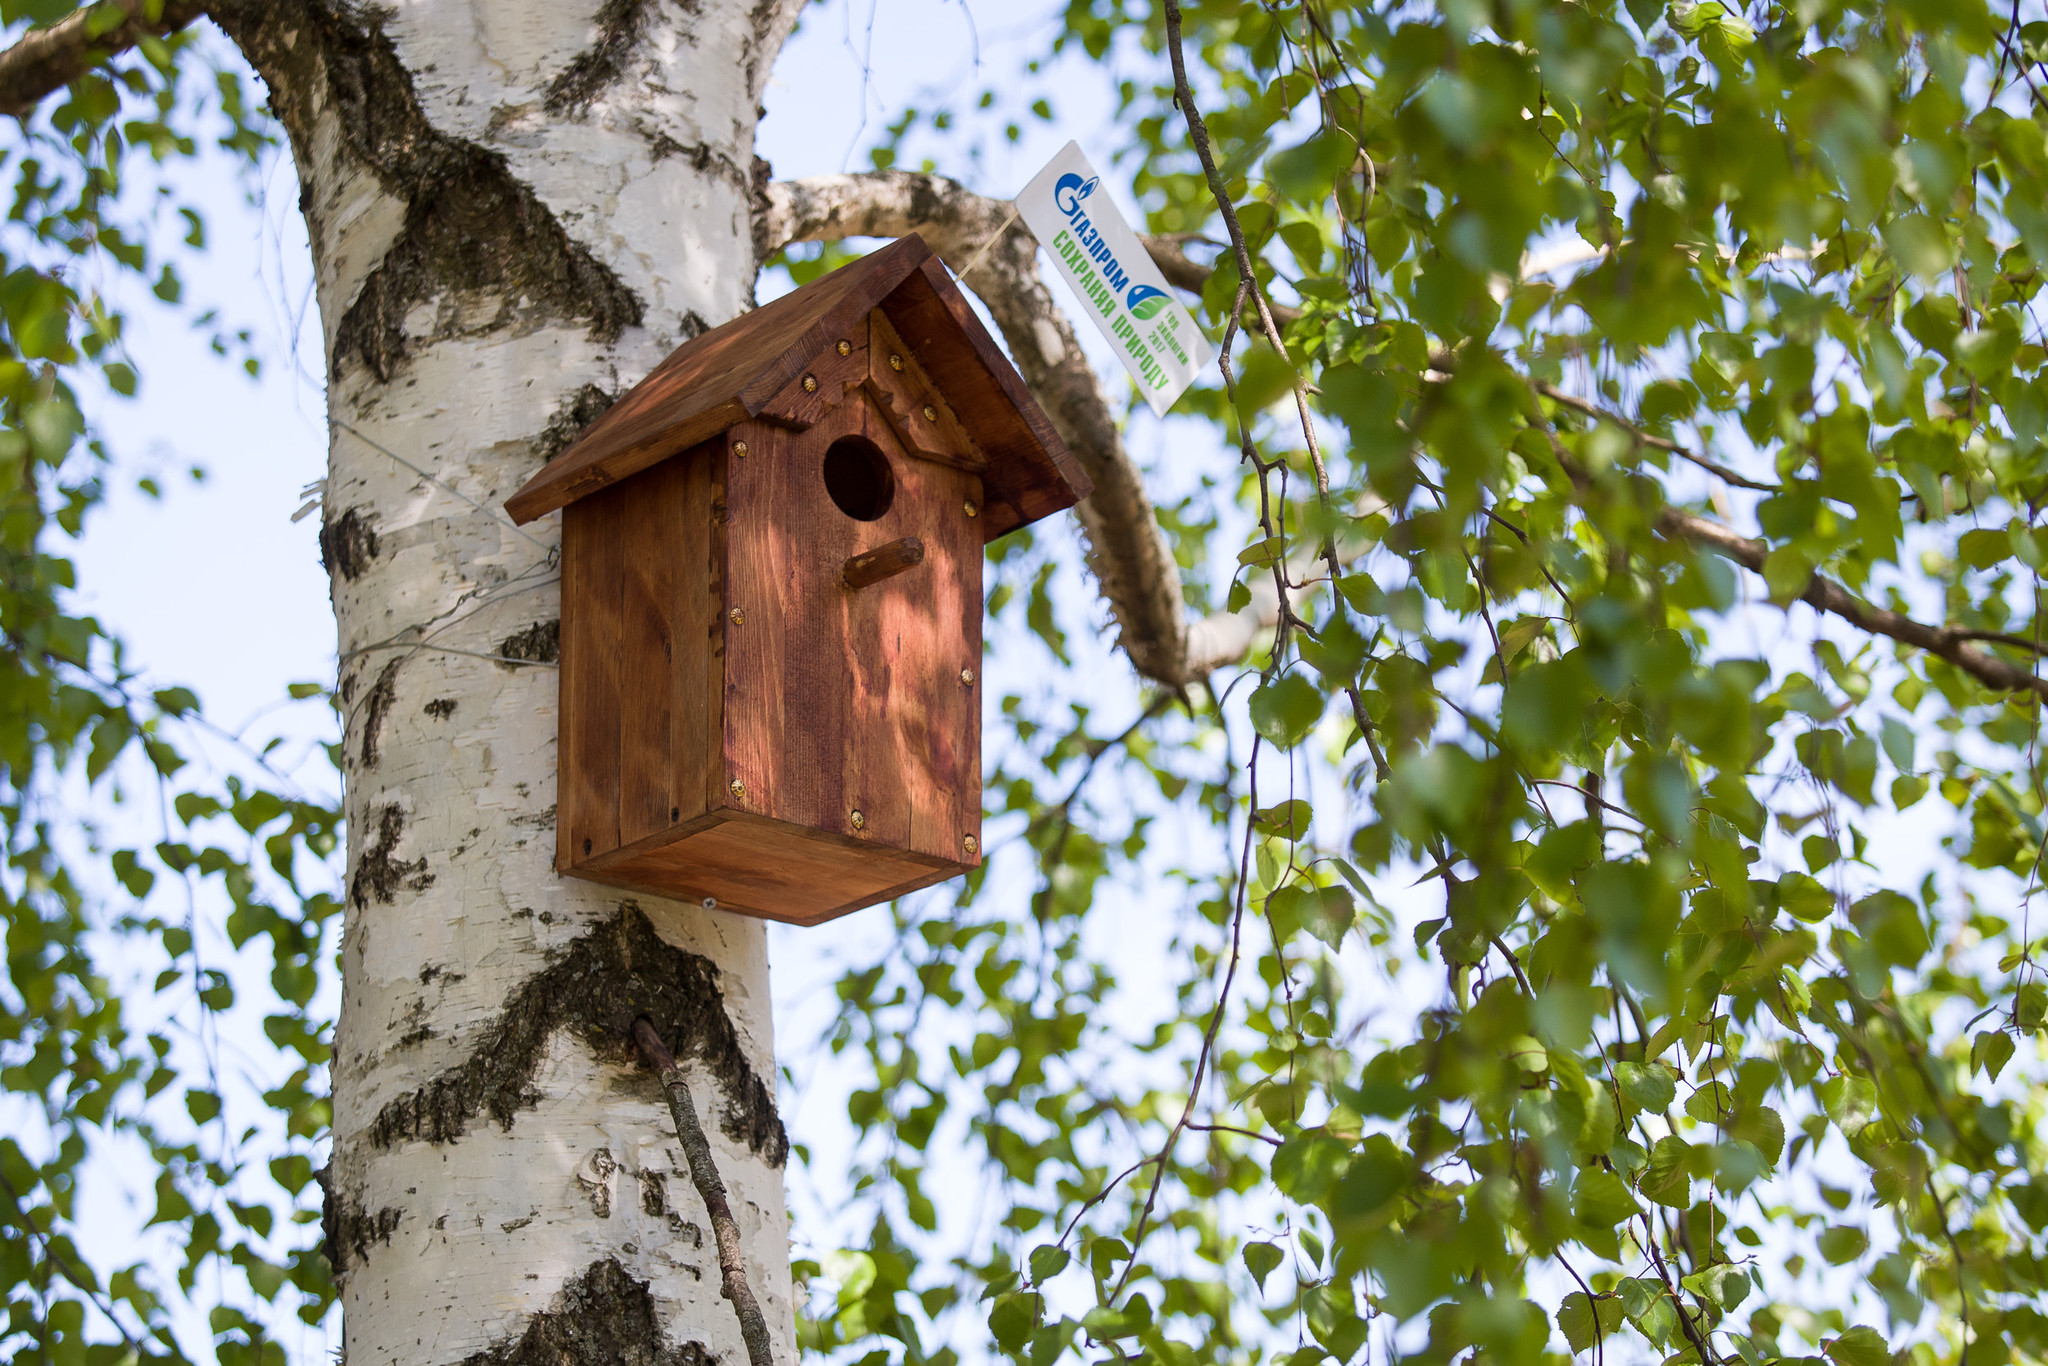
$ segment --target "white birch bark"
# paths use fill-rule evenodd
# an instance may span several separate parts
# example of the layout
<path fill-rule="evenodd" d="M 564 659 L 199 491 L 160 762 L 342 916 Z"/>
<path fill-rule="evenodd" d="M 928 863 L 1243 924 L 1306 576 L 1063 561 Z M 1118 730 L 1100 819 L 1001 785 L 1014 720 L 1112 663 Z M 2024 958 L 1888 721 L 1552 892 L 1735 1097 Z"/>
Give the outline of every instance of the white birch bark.
<path fill-rule="evenodd" d="M 357 1366 L 524 1361 L 745 1362 L 709 1232 L 653 1075 L 634 1063 L 623 1034 L 642 1000 L 688 1069 L 745 1238 L 749 1274 L 784 1362 L 795 1361 L 763 925 L 712 910 L 622 895 L 554 874 L 556 517 L 518 532 L 497 509 L 568 435 L 686 338 L 751 304 L 752 139 L 761 89 L 799 0 L 408 0 L 374 13 L 327 0 L 249 0 L 213 11 L 265 77 L 298 159 L 329 354 L 333 438 L 323 514 L 339 640 L 351 876 L 335 1061 L 329 1245 L 341 1275 L 346 1356 Z"/>

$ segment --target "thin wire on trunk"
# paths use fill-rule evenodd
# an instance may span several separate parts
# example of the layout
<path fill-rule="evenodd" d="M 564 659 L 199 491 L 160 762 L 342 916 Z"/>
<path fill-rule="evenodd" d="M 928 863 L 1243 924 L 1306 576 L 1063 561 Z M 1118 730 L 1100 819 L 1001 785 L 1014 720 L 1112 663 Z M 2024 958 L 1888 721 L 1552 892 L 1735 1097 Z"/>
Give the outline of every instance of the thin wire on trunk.
<path fill-rule="evenodd" d="M 752 1366 L 773 1366 L 771 1340 L 764 1316 L 746 1278 L 738 1227 L 706 1136 L 698 1118 L 681 1067 L 648 1019 L 642 1017 L 634 1022 L 634 1037 L 647 1064 L 659 1075 L 694 1184 L 707 1209 L 712 1224 L 723 1281 L 723 1293 L 733 1305 Z"/>

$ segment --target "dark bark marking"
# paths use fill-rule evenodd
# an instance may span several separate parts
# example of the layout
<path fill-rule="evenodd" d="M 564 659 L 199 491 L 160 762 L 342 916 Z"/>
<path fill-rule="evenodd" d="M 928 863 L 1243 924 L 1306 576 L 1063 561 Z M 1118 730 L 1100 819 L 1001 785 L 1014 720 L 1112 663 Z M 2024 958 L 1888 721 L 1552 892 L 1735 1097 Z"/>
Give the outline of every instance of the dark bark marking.
<path fill-rule="evenodd" d="M 378 538 L 367 509 L 353 506 L 333 522 L 323 522 L 319 538 L 322 565 L 331 576 L 337 574 L 346 581 L 353 581 L 368 569 L 379 552 Z"/>
<path fill-rule="evenodd" d="M 595 45 L 579 54 L 551 81 L 543 106 L 555 115 L 580 115 L 586 112 L 597 96 L 624 76 L 626 64 L 644 37 L 655 10 L 655 0 L 604 0 L 593 19 L 598 35 Z"/>
<path fill-rule="evenodd" d="M 456 711 L 458 704 L 455 698 L 437 698 L 429 701 L 421 708 L 424 714 L 436 720 L 445 720 Z"/>
<path fill-rule="evenodd" d="M 664 1339 L 649 1284 L 634 1278 L 613 1258 L 597 1261 L 561 1292 L 550 1309 L 535 1314 L 520 1335 L 468 1357 L 461 1366 L 716 1366 L 718 1358 L 697 1340 L 671 1346 Z"/>
<path fill-rule="evenodd" d="M 321 1224 L 323 1237 L 321 1248 L 333 1276 L 339 1277 L 366 1260 L 373 1244 L 388 1244 L 402 1217 L 402 1210 L 387 1206 L 372 1213 L 331 1190 L 332 1168 L 324 1166 L 316 1175 L 322 1194 Z"/>
<path fill-rule="evenodd" d="M 615 396 L 593 384 L 585 384 L 568 397 L 559 407 L 535 442 L 536 468 L 544 466 L 569 447 L 585 429 L 612 406 Z"/>
<path fill-rule="evenodd" d="M 312 165 L 315 110 L 327 106 L 350 154 L 407 206 L 405 225 L 337 325 L 331 368 L 337 378 L 352 361 L 388 383 L 418 341 L 572 321 L 585 323 L 592 337 L 607 344 L 643 318 L 643 302 L 566 230 L 498 152 L 436 130 L 424 116 L 411 75 L 383 30 L 384 12 L 365 6 L 304 0 L 219 0 L 210 12 L 261 73 L 302 165 Z M 497 302 L 496 309 L 446 308 L 428 338 L 408 337 L 403 322 L 414 306 L 451 295 Z M 322 207 L 308 203 L 308 218 L 316 221 Z"/>
<path fill-rule="evenodd" d="M 560 651 L 560 620 L 551 620 L 546 622 L 534 623 L 500 642 L 498 653 L 505 660 L 528 661 L 539 663 L 558 663 Z M 509 664 L 500 664 L 504 668 L 514 667 Z"/>
<path fill-rule="evenodd" d="M 726 1010 L 714 963 L 663 942 L 638 908 L 627 903 L 612 920 L 596 926 L 514 992 L 497 1018 L 478 1032 L 468 1057 L 412 1094 L 386 1104 L 370 1131 L 371 1146 L 382 1148 L 413 1139 L 445 1144 L 462 1136 L 471 1120 L 485 1113 L 509 1130 L 519 1111 L 533 1107 L 540 1099 L 532 1084 L 549 1037 L 558 1029 L 568 1029 L 600 1059 L 633 1067 L 634 1084 L 653 1096 L 657 1082 L 634 1065 L 633 1020 L 645 1014 L 679 1057 L 694 1059 L 718 1081 L 725 1097 L 719 1127 L 777 1168 L 785 1161 L 788 1141 L 767 1085 L 748 1061 Z"/>
<path fill-rule="evenodd" d="M 659 1216 L 666 1212 L 666 1178 L 661 1172 L 643 1169 L 639 1173 L 642 1212 L 652 1216 Z"/>
<path fill-rule="evenodd" d="M 382 729 L 396 698 L 396 677 L 403 662 L 403 656 L 391 659 L 380 672 L 364 704 L 364 727 L 360 752 L 362 765 L 364 769 L 374 768 L 378 762 Z"/>
<path fill-rule="evenodd" d="M 377 813 L 374 839 L 360 856 L 350 882 L 350 899 L 355 908 L 364 909 L 372 899 L 382 904 L 392 904 L 399 890 L 422 891 L 433 884 L 434 875 L 427 870 L 427 860 L 400 861 L 393 855 L 404 831 L 405 815 L 396 804 L 387 804 Z"/>

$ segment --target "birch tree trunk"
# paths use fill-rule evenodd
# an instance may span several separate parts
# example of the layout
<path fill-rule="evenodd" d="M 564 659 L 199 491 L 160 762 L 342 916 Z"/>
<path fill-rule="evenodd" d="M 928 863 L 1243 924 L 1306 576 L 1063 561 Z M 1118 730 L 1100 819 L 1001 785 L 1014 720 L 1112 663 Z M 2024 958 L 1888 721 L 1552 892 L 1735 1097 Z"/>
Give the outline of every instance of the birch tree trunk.
<path fill-rule="evenodd" d="M 328 1251 L 343 1288 L 345 1351 L 353 1363 L 738 1363 L 746 1360 L 709 1231 L 653 1075 L 635 1064 L 630 1026 L 645 1013 L 685 1064 L 745 1238 L 749 1277 L 786 1363 L 795 1359 L 763 925 L 711 910 L 620 895 L 554 875 L 558 519 L 515 530 L 498 505 L 611 400 L 685 339 L 751 305 L 755 126 L 760 91 L 801 0 L 405 0 L 386 10 L 327 0 L 236 0 L 211 10 L 266 80 L 297 159 L 329 359 L 330 462 L 322 542 L 338 625 L 350 860 L 327 1216 Z"/>

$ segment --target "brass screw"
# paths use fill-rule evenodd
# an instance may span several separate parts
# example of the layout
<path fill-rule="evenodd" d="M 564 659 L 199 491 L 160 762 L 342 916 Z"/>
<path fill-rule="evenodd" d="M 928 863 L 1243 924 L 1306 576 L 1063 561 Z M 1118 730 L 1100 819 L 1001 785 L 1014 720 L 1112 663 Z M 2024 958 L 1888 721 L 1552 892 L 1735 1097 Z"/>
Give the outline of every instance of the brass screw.
<path fill-rule="evenodd" d="M 894 371 L 900 372 L 904 370 L 904 360 L 902 356 L 897 354 L 892 354 L 889 358 L 889 366 Z"/>
<path fill-rule="evenodd" d="M 729 618 L 734 625 L 744 625 L 746 617 L 743 608 L 735 606 L 728 611 Z"/>
<path fill-rule="evenodd" d="M 938 418 L 938 414 L 936 408 L 932 405 L 928 404 L 923 407 L 922 412 L 925 419 L 930 422 L 936 422 Z"/>
<path fill-rule="evenodd" d="M 863 813 L 856 809 L 851 812 L 850 823 L 856 831 L 864 830 L 866 825 L 866 819 Z"/>
<path fill-rule="evenodd" d="M 837 353 L 842 356 L 850 355 L 852 348 L 851 342 L 844 340 L 840 340 L 836 346 Z"/>
<path fill-rule="evenodd" d="M 975 672 L 972 668 L 963 668 L 960 673 L 960 680 L 962 684 L 971 687 L 975 682 L 976 677 Z"/>
<path fill-rule="evenodd" d="M 729 782 L 728 789 L 734 799 L 740 800 L 745 798 L 745 785 L 739 778 L 735 777 Z"/>
<path fill-rule="evenodd" d="M 963 505 L 964 511 L 966 516 L 971 519 L 977 517 L 979 513 L 979 508 L 976 502 L 972 500 L 966 500 Z"/>
<path fill-rule="evenodd" d="M 976 855 L 979 845 L 977 836 L 971 835 L 963 836 L 963 847 L 968 855 Z"/>
<path fill-rule="evenodd" d="M 807 375 L 803 377 L 802 386 L 805 392 L 809 393 L 817 391 L 818 386 L 818 382 L 814 375 Z"/>
<path fill-rule="evenodd" d="M 744 441 L 738 441 L 734 443 L 734 453 L 740 458 L 746 458 L 749 452 L 748 444 Z"/>

